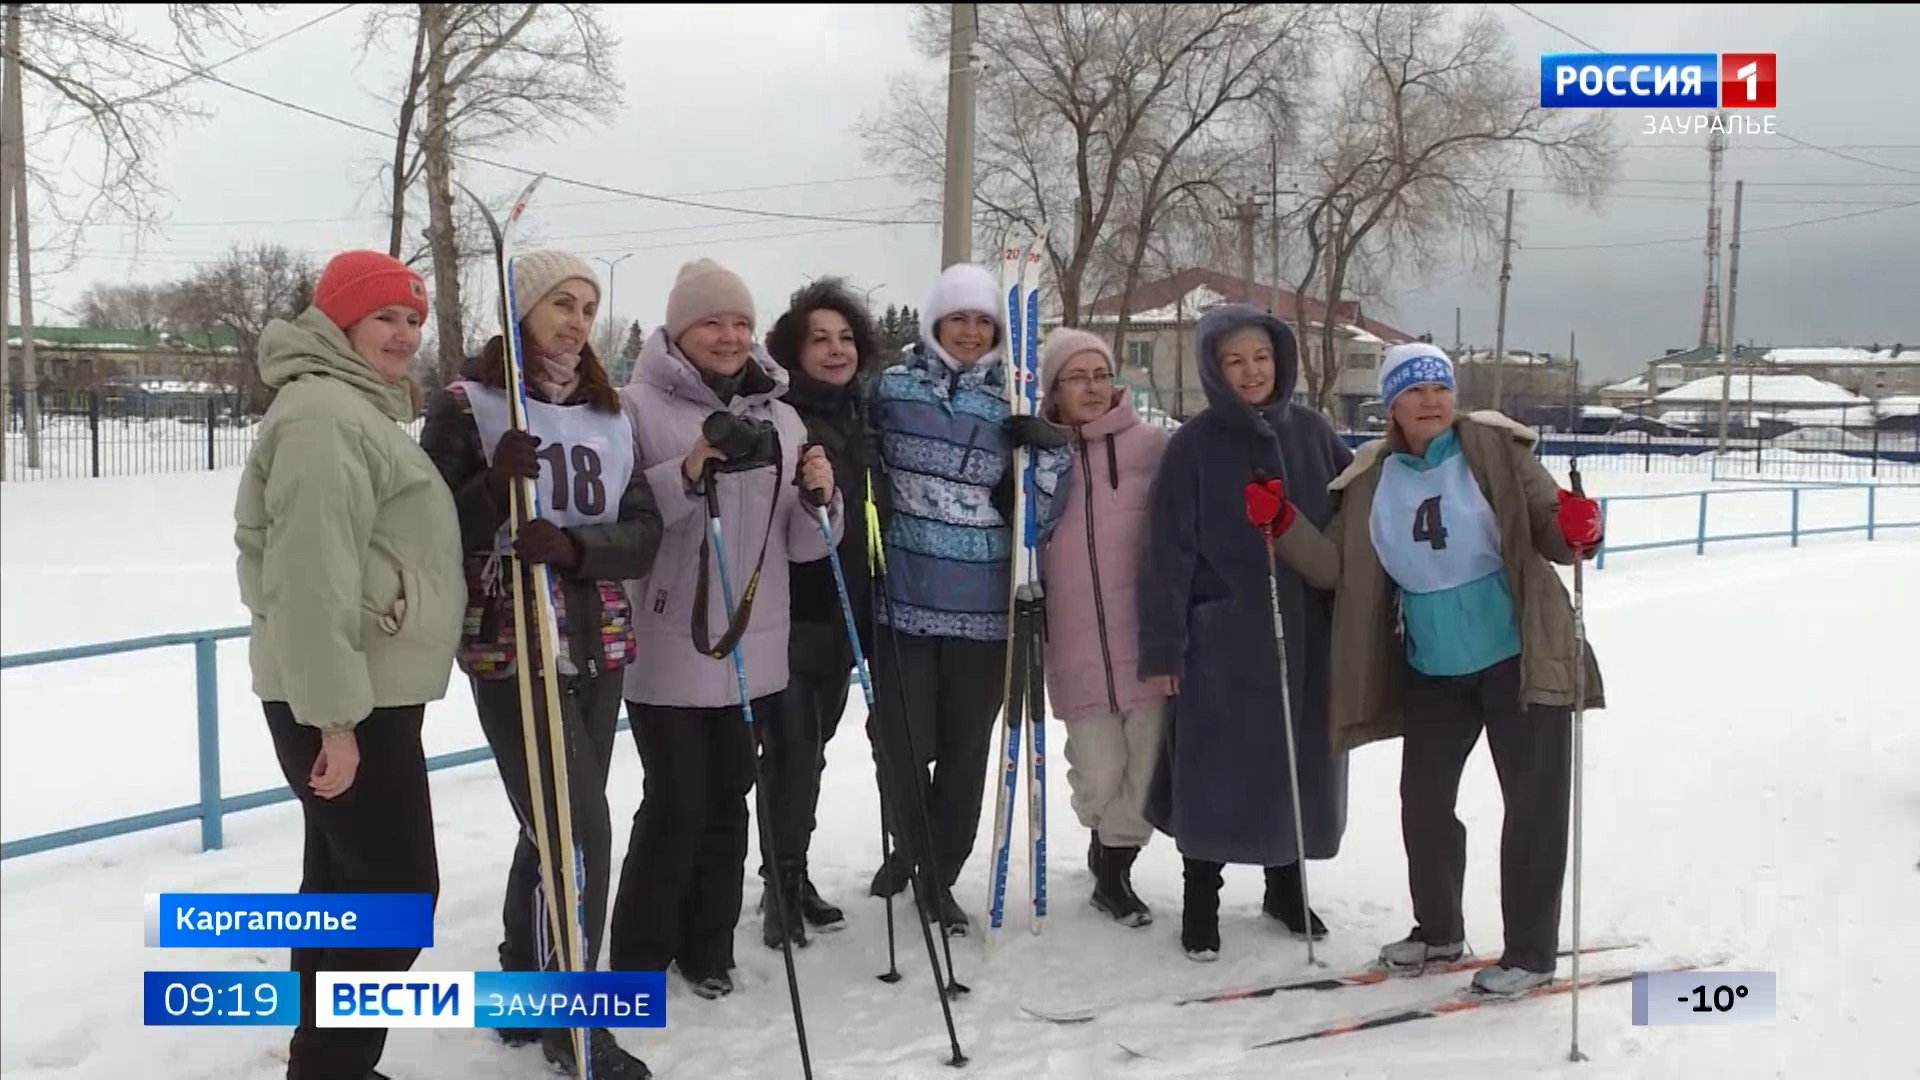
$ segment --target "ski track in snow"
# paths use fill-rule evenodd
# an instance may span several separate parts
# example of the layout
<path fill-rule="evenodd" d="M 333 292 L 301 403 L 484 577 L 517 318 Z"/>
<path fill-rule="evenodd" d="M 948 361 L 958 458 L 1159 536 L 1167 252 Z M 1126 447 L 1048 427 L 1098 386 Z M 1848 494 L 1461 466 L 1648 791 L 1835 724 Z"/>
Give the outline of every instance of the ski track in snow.
<path fill-rule="evenodd" d="M 1627 986 L 1581 993 L 1582 1066 L 1569 1065 L 1566 996 L 1253 1053 L 1244 1045 L 1427 997 L 1465 975 L 1174 1009 L 1174 998 L 1309 974 L 1303 945 L 1261 916 L 1258 869 L 1228 868 L 1219 963 L 1191 964 L 1178 951 L 1180 862 L 1170 840 L 1157 835 L 1136 866 L 1137 888 L 1159 920 L 1149 930 L 1120 929 L 1087 906 L 1086 835 L 1071 813 L 1063 757 L 1054 752 L 1048 808 L 1051 912 L 1042 936 L 1028 934 L 1024 815 L 1016 815 L 1007 925 L 983 954 L 990 809 L 957 897 L 975 922 L 974 936 L 952 942 L 959 979 L 973 989 L 952 1006 L 969 1067 L 955 1071 L 908 896 L 895 903 L 900 983 L 887 986 L 884 904 L 864 894 L 878 859 L 872 767 L 857 693 L 832 745 L 814 849 L 814 878 L 851 924 L 795 953 L 816 1077 L 827 1078 L 1004 1077 L 1869 1077 L 1918 1075 L 1904 1028 L 1920 999 L 1908 957 L 1920 946 L 1913 840 L 1920 813 L 1920 709 L 1912 701 L 1920 531 L 1903 529 L 1866 544 L 1858 536 L 1769 541 L 1627 555 L 1586 577 L 1588 622 L 1612 706 L 1587 715 L 1584 935 L 1644 937 L 1644 950 L 1593 957 L 1584 968 L 1729 953 L 1727 968 L 1777 970 L 1779 1018 L 1773 1026 L 1632 1028 Z M 191 824 L 10 861 L 0 868 L 0 1071 L 10 1080 L 282 1077 L 287 1030 L 142 1028 L 140 971 L 284 966 L 285 951 L 143 950 L 140 895 L 150 891 L 292 891 L 299 877 L 299 811 L 286 804 L 227 817 L 225 850 L 201 853 Z M 232 573 L 230 473 L 10 485 L 0 522 L 0 637 L 7 652 L 243 622 Z M 4 810 L 9 838 L 195 799 L 191 651 L 175 650 L 5 673 Z M 751 855 L 732 998 L 706 1003 L 670 975 L 665 1030 L 619 1034 L 663 1078 L 800 1076 L 781 955 L 760 945 Z M 1397 807 L 1398 744 L 1355 754 L 1346 845 L 1337 860 L 1310 865 L 1314 898 L 1333 934 L 1315 947 L 1330 972 L 1361 965 L 1410 925 Z M 433 773 L 443 892 L 425 971 L 493 967 L 513 826 L 491 764 Z M 397 1031 L 381 1067 L 398 1080 L 552 1076 L 535 1048 L 505 1049 L 486 1031 Z M 1468 932 L 1477 951 L 1498 954 L 1498 792 L 1484 747 L 1470 760 L 1458 812 L 1469 829 Z M 224 786 L 228 794 L 281 784 L 246 674 L 244 641 L 220 648 Z M 1692 534 L 1695 500 L 1615 504 L 1609 531 L 1617 542 Z M 428 718 L 429 753 L 482 743 L 459 677 Z M 618 860 L 642 785 L 637 756 L 623 742 L 610 780 Z M 1785 494 L 1754 495 L 1750 521 L 1715 498 L 1713 531 L 1785 528 Z M 1592 494 L 1707 487 L 1704 476 L 1585 475 Z M 1023 1001 L 1058 1009 L 1113 1003 L 1088 1024 L 1052 1026 L 1021 1013 Z M 1920 491 L 1882 490 L 1883 518 L 1915 518 Z M 1821 503 L 1860 495 L 1803 496 L 1802 525 L 1820 525 Z M 1131 1059 L 1120 1042 L 1165 1060 Z"/>

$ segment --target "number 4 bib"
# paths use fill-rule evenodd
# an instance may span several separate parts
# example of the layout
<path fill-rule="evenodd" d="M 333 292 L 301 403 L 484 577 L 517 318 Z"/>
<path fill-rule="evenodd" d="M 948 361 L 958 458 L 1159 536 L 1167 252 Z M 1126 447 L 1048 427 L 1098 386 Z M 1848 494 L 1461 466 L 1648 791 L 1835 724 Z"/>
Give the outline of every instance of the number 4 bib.
<path fill-rule="evenodd" d="M 1497 522 L 1463 455 L 1455 454 L 1431 470 L 1418 470 L 1396 456 L 1386 459 L 1370 511 L 1369 525 L 1372 542 L 1385 571 L 1404 591 L 1417 594 L 1439 592 L 1465 585 L 1502 569 Z"/>

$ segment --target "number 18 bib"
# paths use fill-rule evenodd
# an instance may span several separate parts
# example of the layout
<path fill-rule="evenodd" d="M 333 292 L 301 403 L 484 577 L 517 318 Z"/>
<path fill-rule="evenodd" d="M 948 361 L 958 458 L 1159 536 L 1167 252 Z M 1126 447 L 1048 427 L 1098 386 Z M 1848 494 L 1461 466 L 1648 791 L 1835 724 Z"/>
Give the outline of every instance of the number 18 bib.
<path fill-rule="evenodd" d="M 1421 472 L 1393 455 L 1386 460 L 1372 505 L 1369 523 L 1372 543 L 1386 573 L 1406 592 L 1420 594 L 1453 589 L 1503 569 L 1494 514 L 1473 477 L 1465 457 L 1456 453 L 1438 466 Z"/>
<path fill-rule="evenodd" d="M 529 432 L 539 439 L 540 477 L 536 485 L 542 517 L 562 527 L 610 523 L 618 519 L 619 504 L 633 472 L 635 453 L 631 426 L 623 413 L 607 414 L 581 406 L 567 407 L 551 405 L 528 396 L 527 417 Z M 510 425 L 509 403 L 504 391 L 467 380 L 463 385 L 489 465 L 497 442 Z M 503 526 L 499 535 L 499 550 L 508 550 L 508 528 Z"/>

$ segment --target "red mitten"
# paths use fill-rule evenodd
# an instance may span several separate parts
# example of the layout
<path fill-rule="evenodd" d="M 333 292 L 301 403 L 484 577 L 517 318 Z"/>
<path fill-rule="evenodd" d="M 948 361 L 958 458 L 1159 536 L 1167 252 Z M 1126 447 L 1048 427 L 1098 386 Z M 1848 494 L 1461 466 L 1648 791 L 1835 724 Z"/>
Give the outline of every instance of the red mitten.
<path fill-rule="evenodd" d="M 1286 498 L 1283 485 L 1279 479 L 1249 481 L 1244 490 L 1245 507 L 1249 524 L 1266 531 L 1268 537 L 1279 537 L 1291 524 L 1296 510 Z"/>
<path fill-rule="evenodd" d="M 1556 523 L 1570 547 L 1583 551 L 1596 548 L 1602 538 L 1602 521 L 1600 508 L 1597 501 L 1562 490 L 1558 494 L 1559 505 L 1556 514 Z"/>

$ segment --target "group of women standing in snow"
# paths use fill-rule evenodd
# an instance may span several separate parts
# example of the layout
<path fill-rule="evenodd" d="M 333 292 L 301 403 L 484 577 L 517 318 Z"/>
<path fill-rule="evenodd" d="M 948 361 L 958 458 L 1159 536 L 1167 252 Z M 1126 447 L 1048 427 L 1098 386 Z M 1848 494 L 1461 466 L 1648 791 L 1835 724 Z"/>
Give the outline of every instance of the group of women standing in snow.
<path fill-rule="evenodd" d="M 1006 667 L 1014 449 L 1032 452 L 1047 604 L 1048 696 L 1065 726 L 1073 809 L 1088 831 L 1093 905 L 1128 927 L 1152 922 L 1129 871 L 1155 829 L 1172 837 L 1185 861 L 1181 943 L 1196 960 L 1219 953 L 1218 897 L 1226 864 L 1264 867 L 1267 913 L 1301 935 L 1327 932 L 1303 901 L 1301 860 L 1334 858 L 1344 835 L 1348 751 L 1405 734 L 1401 792 L 1416 929 L 1382 956 L 1403 965 L 1460 952 L 1464 834 L 1451 809 L 1465 759 L 1485 726 L 1510 806 L 1501 859 L 1508 950 L 1482 988 L 1519 990 L 1553 972 L 1565 854 L 1568 719 L 1576 664 L 1587 664 L 1587 706 L 1602 704 L 1591 656 L 1574 657 L 1571 605 L 1549 561 L 1570 562 L 1599 542 L 1597 507 L 1558 489 L 1531 453 L 1532 433 L 1495 414 L 1455 415 L 1451 363 L 1431 345 L 1396 346 L 1382 368 L 1389 434 L 1351 453 L 1320 414 L 1293 401 L 1298 359 L 1291 328 L 1258 308 L 1224 305 L 1201 319 L 1195 342 L 1208 408 L 1171 435 L 1138 416 L 1105 341 L 1073 328 L 1049 333 L 1041 354 L 1042 415 L 1009 414 L 1005 303 L 984 268 L 950 266 L 924 305 L 919 346 L 882 370 L 865 306 L 832 278 L 800 290 L 760 344 L 752 298 L 739 276 L 704 258 L 684 265 L 626 387 L 615 388 L 587 340 L 602 297 L 591 266 L 552 249 L 517 257 L 511 278 L 525 371 L 527 432 L 510 424 L 505 343 L 499 336 L 428 401 L 418 444 L 397 426 L 422 412 L 408 372 L 428 307 L 423 281 L 386 255 L 349 251 L 328 263 L 309 311 L 262 334 L 261 377 L 276 390 L 235 506 L 242 595 L 253 614 L 252 671 L 284 770 L 308 821 L 302 891 L 440 891 L 420 723 L 461 667 L 520 827 L 503 907 L 502 969 L 561 967 L 534 839 L 538 815 L 528 783 L 511 580 L 547 566 L 562 655 L 553 657 L 584 886 L 587 967 L 678 971 L 702 997 L 729 994 L 749 839 L 747 795 L 761 781 L 762 940 L 779 948 L 846 921 L 813 885 L 807 861 L 825 753 L 847 703 L 856 645 L 872 660 L 875 706 L 867 720 L 890 855 L 872 879 L 875 897 L 915 887 L 926 917 L 954 935 L 969 927 L 952 890 L 974 849 Z M 322 969 L 405 970 L 418 950 L 295 951 L 304 986 L 288 1077 L 376 1077 L 385 1031 L 314 1027 L 311 983 Z M 646 779 L 616 887 L 606 786 L 623 699 Z M 596 1076 L 643 1079 L 646 1066 L 599 1028 L 586 1041 Z M 574 1064 L 568 1031 L 503 1029 L 509 1044 L 539 1041 L 556 1066 Z M 514 484 L 536 481 L 542 515 L 509 528 Z M 740 610 L 717 601 L 723 565 Z M 1299 755 L 1296 831 L 1288 741 Z"/>

